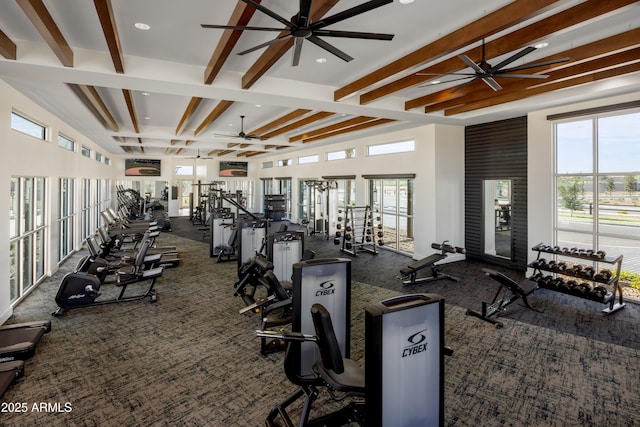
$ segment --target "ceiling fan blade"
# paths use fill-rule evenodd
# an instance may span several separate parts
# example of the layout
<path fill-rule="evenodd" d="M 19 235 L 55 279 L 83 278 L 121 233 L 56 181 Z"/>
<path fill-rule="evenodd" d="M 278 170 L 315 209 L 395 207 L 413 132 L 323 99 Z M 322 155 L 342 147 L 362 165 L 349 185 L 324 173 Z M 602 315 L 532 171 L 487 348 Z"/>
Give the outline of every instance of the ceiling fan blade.
<path fill-rule="evenodd" d="M 302 47 L 304 40 L 304 38 L 299 37 L 295 37 L 294 40 L 294 46 L 292 58 L 292 66 L 298 66 L 299 64 L 301 53 Z"/>
<path fill-rule="evenodd" d="M 549 77 L 548 75 L 534 74 L 523 74 L 499 73 L 499 72 L 494 74 L 494 76 L 502 78 L 518 78 L 541 79 L 545 79 Z"/>
<path fill-rule="evenodd" d="M 280 36 L 276 38 L 243 51 L 238 53 L 238 55 L 244 55 L 250 53 L 268 46 L 279 42 L 285 39 L 286 38 L 292 36 L 289 34 L 285 34 L 287 35 Z"/>
<path fill-rule="evenodd" d="M 217 29 L 240 30 L 264 31 L 274 31 L 281 32 L 285 30 L 282 28 L 260 27 L 241 26 L 225 25 L 205 24 L 201 24 L 201 28 L 212 29 Z"/>
<path fill-rule="evenodd" d="M 461 54 L 457 56 L 477 73 L 475 74 L 478 75 L 485 75 L 486 73 L 482 68 L 473 61 L 467 56 L 463 54 Z"/>
<path fill-rule="evenodd" d="M 452 90 L 449 92 L 452 94 L 471 84 L 475 81 L 477 80 L 477 78 L 473 78 L 467 82 L 458 86 L 457 86 Z"/>
<path fill-rule="evenodd" d="M 414 75 L 423 76 L 442 76 L 451 75 L 470 76 L 474 76 L 477 74 L 475 73 L 461 73 L 453 72 L 451 73 L 417 73 Z"/>
<path fill-rule="evenodd" d="M 338 57 L 346 62 L 353 60 L 349 55 L 332 45 L 313 35 L 312 35 L 307 38 L 307 40 L 313 43 L 332 54 Z"/>
<path fill-rule="evenodd" d="M 496 80 L 491 77 L 482 77 L 481 79 L 491 88 L 495 91 L 498 91 L 502 89 L 502 85 L 501 87 Z"/>
<path fill-rule="evenodd" d="M 531 64 L 527 64 L 520 66 L 502 70 L 501 71 L 505 72 L 509 72 L 523 70 L 540 67 L 541 66 L 552 65 L 558 63 L 566 62 L 570 61 L 570 58 L 566 57 L 553 60 L 539 62 Z"/>
<path fill-rule="evenodd" d="M 297 26 L 306 27 L 310 24 L 310 12 L 312 0 L 300 0 L 299 5 L 299 9 Z"/>
<path fill-rule="evenodd" d="M 417 88 L 432 86 L 449 83 L 462 80 L 465 80 L 475 76 L 475 73 L 474 75 L 470 75 L 463 77 L 448 80 L 444 81 L 440 81 L 437 83 L 428 83 L 417 86 Z"/>
<path fill-rule="evenodd" d="M 493 73 L 499 70 L 505 66 L 530 53 L 537 48 L 529 46 L 525 48 L 513 55 L 496 65 L 492 67 L 489 71 L 489 73 Z"/>
<path fill-rule="evenodd" d="M 242 1 L 267 15 L 280 22 L 289 28 L 294 27 L 293 23 L 272 11 L 263 6 L 262 5 L 251 0 L 242 0 Z"/>
<path fill-rule="evenodd" d="M 366 32 L 343 31 L 339 30 L 324 30 L 314 30 L 313 34 L 317 36 L 328 37 L 352 38 L 363 39 L 383 40 L 388 41 L 392 40 L 394 36 L 393 34 L 374 33 Z"/>
<path fill-rule="evenodd" d="M 328 26 L 374 9 L 393 2 L 393 0 L 372 0 L 367 2 L 343 11 L 320 20 L 312 24 L 310 27 L 313 30 L 319 29 Z"/>

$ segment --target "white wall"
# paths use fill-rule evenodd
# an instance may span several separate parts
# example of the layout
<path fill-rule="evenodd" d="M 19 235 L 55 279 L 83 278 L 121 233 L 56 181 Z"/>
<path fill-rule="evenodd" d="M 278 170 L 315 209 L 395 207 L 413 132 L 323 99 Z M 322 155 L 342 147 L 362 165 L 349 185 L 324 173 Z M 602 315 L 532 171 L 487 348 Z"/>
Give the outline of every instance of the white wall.
<path fill-rule="evenodd" d="M 528 234 L 529 248 L 541 242 L 551 244 L 554 238 L 553 227 L 553 213 L 555 209 L 554 190 L 554 129 L 553 122 L 547 120 L 547 116 L 557 114 L 611 105 L 639 100 L 640 92 L 630 94 L 533 112 L 528 115 Z M 533 261 L 535 254 L 530 250 L 529 261 Z"/>
<path fill-rule="evenodd" d="M 4 226 L 0 227 L 0 324 L 11 315 L 9 279 L 9 240 L 10 180 L 13 176 L 36 177 L 47 177 L 46 200 L 46 212 L 47 236 L 46 241 L 51 243 L 45 249 L 45 271 L 49 274 L 57 270 L 57 243 L 58 239 L 57 220 L 58 211 L 57 206 L 58 179 L 62 177 L 67 178 L 87 177 L 114 180 L 121 176 L 124 168 L 121 160 L 102 149 L 77 132 L 73 127 L 63 122 L 0 80 L 0 140 L 2 144 L 0 160 L 0 175 L 4 184 L 0 186 L 0 211 L 4 212 Z M 11 129 L 11 111 L 16 111 L 48 127 L 48 140 L 44 141 Z M 81 156 L 79 151 L 74 153 L 59 147 L 57 143 L 58 132 L 63 134 L 76 142 L 77 147 L 84 145 L 92 149 L 92 155 L 97 151 L 112 160 L 112 164 L 108 166 L 95 160 Z M 77 190 L 76 195 L 76 210 L 78 217 L 75 236 L 80 236 L 80 198 Z M 80 188 L 81 182 L 76 179 L 76 189 Z"/>

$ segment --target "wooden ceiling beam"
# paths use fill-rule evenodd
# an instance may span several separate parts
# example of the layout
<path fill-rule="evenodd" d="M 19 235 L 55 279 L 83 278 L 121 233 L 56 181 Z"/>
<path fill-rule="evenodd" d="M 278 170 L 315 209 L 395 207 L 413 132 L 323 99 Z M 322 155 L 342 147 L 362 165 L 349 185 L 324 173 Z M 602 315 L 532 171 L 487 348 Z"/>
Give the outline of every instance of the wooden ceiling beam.
<path fill-rule="evenodd" d="M 203 121 L 194 132 L 194 136 L 199 135 L 203 131 L 212 123 L 224 113 L 234 102 L 234 101 L 225 100 L 221 100 L 214 108 L 210 113 Z"/>
<path fill-rule="evenodd" d="M 283 116 L 270 122 L 259 128 L 248 133 L 254 135 L 259 135 L 273 129 L 285 124 L 292 120 L 293 120 L 310 112 L 310 109 L 297 109 Z"/>
<path fill-rule="evenodd" d="M 75 92 L 100 122 L 109 129 L 115 132 L 119 131 L 119 126 L 97 91 L 95 87 L 86 85 L 68 84 L 71 89 Z"/>
<path fill-rule="evenodd" d="M 180 120 L 180 121 L 176 128 L 175 132 L 176 136 L 180 135 L 200 104 L 203 99 L 199 97 L 192 97 Z"/>
<path fill-rule="evenodd" d="M 204 72 L 204 84 L 212 84 L 220 71 L 223 65 L 228 58 L 243 32 L 240 30 L 224 30 L 222 35 L 214 51 Z M 227 24 L 230 26 L 247 26 L 256 9 L 241 1 L 238 1 L 234 10 Z M 259 4 L 262 0 L 253 0 Z"/>
<path fill-rule="evenodd" d="M 231 153 L 233 153 L 237 150 L 220 150 L 218 153 L 218 157 L 224 156 Z"/>
<path fill-rule="evenodd" d="M 168 146 L 165 150 L 165 154 L 171 154 L 173 152 L 173 148 L 169 147 Z"/>
<path fill-rule="evenodd" d="M 301 134 L 296 135 L 289 138 L 289 142 L 294 142 L 306 139 L 317 136 L 337 130 L 346 128 L 366 122 L 376 119 L 374 118 L 376 117 L 361 116 L 353 118 L 308 132 Z"/>
<path fill-rule="evenodd" d="M 124 60 L 122 52 L 121 45 L 117 29 L 115 18 L 112 7 L 111 0 L 94 0 L 94 4 L 100 21 L 105 38 L 115 69 L 117 73 L 124 73 Z"/>
<path fill-rule="evenodd" d="M 539 21 L 510 33 L 503 37 L 485 44 L 485 56 L 490 59 L 520 49 L 568 29 L 576 29 L 595 19 L 602 19 L 614 12 L 620 12 L 638 0 L 613 0 L 605 2 L 584 2 Z M 456 56 L 418 71 L 365 93 L 360 96 L 360 104 L 367 104 L 380 98 L 438 77 L 438 74 L 445 74 L 459 71 L 467 66 Z M 477 63 L 481 61 L 482 47 L 480 46 L 463 53 Z M 417 75 L 421 73 L 437 75 Z"/>
<path fill-rule="evenodd" d="M 524 91 L 520 91 L 508 93 L 491 98 L 484 101 L 480 101 L 445 110 L 445 116 L 449 116 L 486 107 L 523 99 L 540 94 L 580 85 L 640 71 L 640 57 L 636 56 L 636 62 L 597 72 L 575 76 L 575 74 L 571 74 L 572 77 L 566 78 L 553 83 L 545 84 L 530 88 Z"/>
<path fill-rule="evenodd" d="M 307 117 L 275 130 L 262 136 L 262 138 L 267 139 L 279 135 L 306 125 L 314 122 L 331 116 L 335 114 L 331 112 L 317 112 Z"/>
<path fill-rule="evenodd" d="M 211 156 L 221 151 L 222 150 L 216 149 L 212 150 L 207 153 L 207 156 Z"/>
<path fill-rule="evenodd" d="M 134 129 L 136 133 L 140 133 L 139 124 L 135 108 L 131 91 L 127 89 L 122 89 L 125 100 L 127 107 Z"/>
<path fill-rule="evenodd" d="M 294 37 L 288 37 L 281 42 L 268 46 L 260 57 L 242 77 L 242 89 L 248 89 L 268 71 L 294 44 Z M 311 4 L 310 18 L 311 22 L 318 22 L 331 8 L 337 4 L 339 0 L 325 0 L 321 2 L 317 0 Z M 282 32 L 277 37 L 288 33 Z"/>
<path fill-rule="evenodd" d="M 25 14 L 64 66 L 69 67 L 73 67 L 73 52 L 63 35 L 48 11 L 42 0 L 16 0 L 19 5 Z"/>
<path fill-rule="evenodd" d="M 180 147 L 176 150 L 175 155 L 179 155 L 183 150 L 184 152 L 184 147 Z"/>
<path fill-rule="evenodd" d="M 546 83 L 560 79 L 567 78 L 579 73 L 593 72 L 603 68 L 616 65 L 633 60 L 635 49 L 630 50 L 622 50 L 631 46 L 637 45 L 640 38 L 640 28 L 634 30 L 571 49 L 542 59 L 546 61 L 557 57 L 568 56 L 576 60 L 574 65 L 564 65 L 559 69 L 546 73 L 550 76 L 542 83 Z M 421 102 L 428 104 L 423 111 L 428 113 L 454 107 L 463 104 L 482 100 L 488 97 L 493 97 L 498 94 L 483 84 L 475 85 L 463 88 L 463 89 L 453 94 L 450 93 L 453 88 L 448 89 L 421 98 Z M 523 90 L 540 83 L 524 80 L 504 81 L 503 86 L 504 93 Z M 615 54 L 603 56 L 612 51 L 619 51 Z M 589 58 L 596 58 L 590 61 L 584 61 Z"/>
<path fill-rule="evenodd" d="M 248 152 L 248 154 L 246 154 L 246 157 L 252 157 L 263 154 L 268 153 L 264 151 L 251 151 L 253 152 Z"/>
<path fill-rule="evenodd" d="M 536 1 L 524 0 L 516 0 L 503 7 L 471 23 L 384 66 L 375 71 L 370 73 L 339 89 L 334 92 L 334 100 L 338 101 L 347 97 L 380 81 L 412 67 L 417 66 L 428 61 L 432 61 L 463 48 L 472 43 L 477 42 L 494 34 L 514 26 L 543 13 L 558 3 L 557 0 L 540 0 Z"/>
<path fill-rule="evenodd" d="M 390 119 L 380 118 L 354 126 L 342 129 L 327 133 L 314 137 L 302 140 L 303 143 L 307 143 L 340 135 L 356 131 L 363 130 L 368 128 L 385 124 L 390 123 L 395 121 L 394 119 Z"/>
<path fill-rule="evenodd" d="M 17 56 L 17 48 L 15 43 L 0 29 L 0 53 L 4 58 L 12 60 L 16 60 Z"/>

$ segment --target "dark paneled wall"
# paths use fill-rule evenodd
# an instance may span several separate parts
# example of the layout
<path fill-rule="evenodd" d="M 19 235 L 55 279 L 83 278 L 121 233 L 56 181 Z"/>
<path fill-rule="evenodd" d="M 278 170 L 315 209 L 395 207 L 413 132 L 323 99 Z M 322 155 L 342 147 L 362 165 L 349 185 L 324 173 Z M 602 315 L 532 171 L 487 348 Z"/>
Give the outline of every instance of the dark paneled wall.
<path fill-rule="evenodd" d="M 527 228 L 527 117 L 521 117 L 512 119 L 465 127 L 465 246 L 468 258 L 482 261 L 522 271 L 526 270 L 528 249 Z M 487 179 L 512 179 L 512 259 L 508 260 L 484 255 L 483 250 L 483 191 L 482 182 Z"/>

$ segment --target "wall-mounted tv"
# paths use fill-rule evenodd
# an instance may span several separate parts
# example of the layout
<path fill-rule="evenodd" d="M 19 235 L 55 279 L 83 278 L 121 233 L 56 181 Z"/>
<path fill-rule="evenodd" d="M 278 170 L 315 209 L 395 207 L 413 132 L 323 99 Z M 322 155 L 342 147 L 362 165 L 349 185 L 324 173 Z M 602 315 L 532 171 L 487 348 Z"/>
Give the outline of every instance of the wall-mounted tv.
<path fill-rule="evenodd" d="M 220 177 L 247 177 L 248 166 L 248 162 L 226 161 L 220 161 L 219 174 Z"/>
<path fill-rule="evenodd" d="M 147 159 L 125 159 L 125 176 L 161 176 L 161 160 Z"/>

